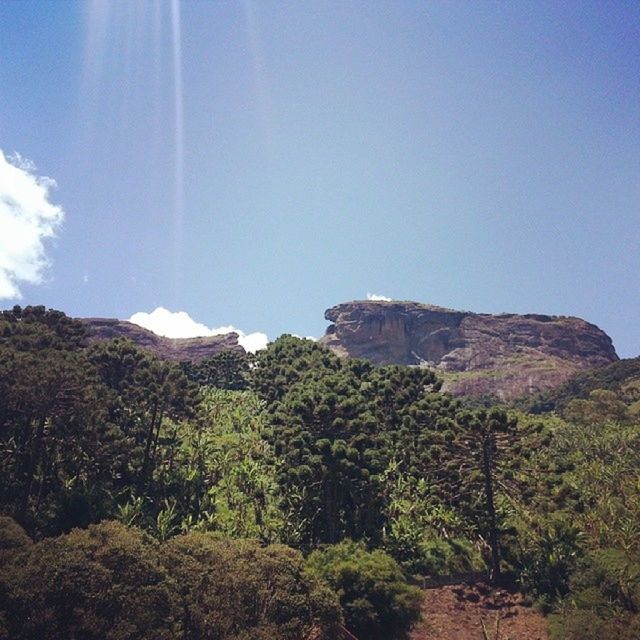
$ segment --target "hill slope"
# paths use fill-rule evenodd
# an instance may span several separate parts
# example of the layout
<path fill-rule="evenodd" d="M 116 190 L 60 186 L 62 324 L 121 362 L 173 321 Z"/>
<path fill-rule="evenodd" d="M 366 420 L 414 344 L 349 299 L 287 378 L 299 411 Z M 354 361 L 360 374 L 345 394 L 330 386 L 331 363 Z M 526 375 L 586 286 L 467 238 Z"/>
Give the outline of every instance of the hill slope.
<path fill-rule="evenodd" d="M 81 321 L 87 331 L 89 342 L 96 342 L 118 338 L 126 338 L 131 340 L 140 347 L 163 359 L 179 361 L 199 361 L 205 358 L 211 357 L 225 350 L 244 352 L 243 347 L 238 344 L 238 335 L 234 332 L 216 336 L 173 339 L 160 336 L 149 330 L 127 321 L 103 318 L 82 318 Z"/>
<path fill-rule="evenodd" d="M 522 404 L 522 409 L 537 413 L 561 410 L 573 399 L 586 399 L 593 390 L 601 389 L 617 392 L 621 399 L 629 404 L 640 400 L 640 357 L 627 359 L 623 359 L 596 370 L 582 372 L 575 375 L 560 386 L 531 399 Z"/>

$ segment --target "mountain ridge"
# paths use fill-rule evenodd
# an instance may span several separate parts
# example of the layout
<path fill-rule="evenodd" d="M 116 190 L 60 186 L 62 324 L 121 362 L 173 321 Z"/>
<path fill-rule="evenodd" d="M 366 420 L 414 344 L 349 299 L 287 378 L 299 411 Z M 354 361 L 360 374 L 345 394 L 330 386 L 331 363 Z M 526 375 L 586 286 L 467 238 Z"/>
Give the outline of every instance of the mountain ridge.
<path fill-rule="evenodd" d="M 490 314 L 461 311 L 410 301 L 352 301 L 337 305 L 325 311 L 325 318 L 332 323 L 320 341 L 339 355 L 366 359 L 376 364 L 397 364 L 433 367 L 444 380 L 444 389 L 454 395 L 491 396 L 506 401 L 525 395 L 538 393 L 562 384 L 577 372 L 606 365 L 618 360 L 611 338 L 597 326 L 577 317 L 510 313 Z"/>
<path fill-rule="evenodd" d="M 325 317 L 331 324 L 319 341 L 340 356 L 365 359 L 375 364 L 397 364 L 432 368 L 444 381 L 443 389 L 456 396 L 491 397 L 503 401 L 539 394 L 558 387 L 578 373 L 608 365 L 619 360 L 610 337 L 594 324 L 573 316 L 558 316 L 535 313 L 520 314 L 510 313 L 491 314 L 456 310 L 431 304 L 408 301 L 383 301 L 358 300 L 339 304 L 326 310 Z M 199 361 L 227 350 L 245 352 L 234 332 L 217 336 L 186 338 L 166 338 L 128 321 L 105 318 L 82 318 L 89 343 L 121 337 L 133 340 L 138 346 L 163 359 Z"/>
<path fill-rule="evenodd" d="M 186 338 L 170 338 L 158 335 L 150 330 L 128 321 L 109 318 L 79 318 L 87 332 L 87 339 L 89 343 L 98 342 L 118 338 L 126 338 L 131 340 L 140 347 L 163 359 L 178 361 L 197 361 L 214 356 L 223 351 L 234 351 L 244 353 L 244 349 L 238 342 L 238 334 L 234 332 L 213 336 Z"/>

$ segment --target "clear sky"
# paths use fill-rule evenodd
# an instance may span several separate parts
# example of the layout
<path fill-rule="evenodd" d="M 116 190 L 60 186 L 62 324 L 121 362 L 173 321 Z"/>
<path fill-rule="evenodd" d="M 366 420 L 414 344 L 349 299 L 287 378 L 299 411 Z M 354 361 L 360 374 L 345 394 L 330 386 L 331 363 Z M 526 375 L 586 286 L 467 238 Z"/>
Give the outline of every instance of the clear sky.
<path fill-rule="evenodd" d="M 44 304 L 77 316 L 128 317 L 160 306 L 212 327 L 232 324 L 248 332 L 263 331 L 272 339 L 285 332 L 321 336 L 327 324 L 322 315 L 327 307 L 371 293 L 481 312 L 533 312 L 581 316 L 610 334 L 621 357 L 640 355 L 640 2 L 561 2 L 256 1 L 40 2 L 1 0 L 0 9 L 0 271 L 0 306 Z"/>

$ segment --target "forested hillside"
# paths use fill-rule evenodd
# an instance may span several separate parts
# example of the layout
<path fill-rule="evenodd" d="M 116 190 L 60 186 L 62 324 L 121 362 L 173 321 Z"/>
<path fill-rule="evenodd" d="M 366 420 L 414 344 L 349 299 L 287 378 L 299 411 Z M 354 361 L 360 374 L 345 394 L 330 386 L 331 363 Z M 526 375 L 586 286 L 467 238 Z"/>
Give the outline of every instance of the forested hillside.
<path fill-rule="evenodd" d="M 337 638 L 343 627 L 362 640 L 404 638 L 419 617 L 424 585 L 447 576 L 485 574 L 487 581 L 520 591 L 547 619 L 552 638 L 559 640 L 631 639 L 640 637 L 640 433 L 635 391 L 624 385 L 589 389 L 590 395 L 557 404 L 559 411 L 539 415 L 497 407 L 471 409 L 440 391 L 441 383 L 431 370 L 339 358 L 320 344 L 284 335 L 255 356 L 231 350 L 197 363 L 160 361 L 123 338 L 86 346 L 83 325 L 58 311 L 17 307 L 0 315 L 0 638 L 31 639 L 304 639 Z"/>
<path fill-rule="evenodd" d="M 594 391 L 601 390 L 613 391 L 617 399 L 622 401 L 629 406 L 629 410 L 636 413 L 640 412 L 640 357 L 621 360 L 607 366 L 578 374 L 559 387 L 533 398 L 525 398 L 520 401 L 521 405 L 534 413 L 541 413 L 553 411 L 561 411 L 573 400 L 581 400 L 588 399 L 589 394 Z"/>

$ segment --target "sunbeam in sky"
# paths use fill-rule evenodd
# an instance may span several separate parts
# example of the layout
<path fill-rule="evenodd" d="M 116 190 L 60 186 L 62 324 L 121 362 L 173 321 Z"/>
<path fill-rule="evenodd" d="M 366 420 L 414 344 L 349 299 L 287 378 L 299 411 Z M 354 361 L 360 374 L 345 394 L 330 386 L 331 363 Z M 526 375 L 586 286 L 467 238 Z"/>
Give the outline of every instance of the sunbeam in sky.
<path fill-rule="evenodd" d="M 275 139 L 275 123 L 269 102 L 267 73 L 265 57 L 262 47 L 255 6 L 253 0 L 242 0 L 242 7 L 246 25 L 249 47 L 255 86 L 255 97 L 259 114 L 262 139 L 264 146 L 264 154 L 268 162 L 273 161 Z"/>
<path fill-rule="evenodd" d="M 121 128 L 126 128 L 136 110 L 142 95 L 152 96 L 146 106 L 148 113 L 144 116 L 151 121 L 150 149 L 154 149 L 147 160 L 152 169 L 157 163 L 158 148 L 173 147 L 172 193 L 168 207 L 171 211 L 172 246 L 170 263 L 169 294 L 172 299 L 176 298 L 183 268 L 184 210 L 184 119 L 182 61 L 181 8 L 179 0 L 171 0 L 170 4 L 159 2 L 112 3 L 101 0 L 92 0 L 87 5 L 84 65 L 84 90 L 85 100 L 80 118 L 84 132 L 81 143 L 84 148 L 91 148 L 96 137 L 96 127 L 113 128 L 112 146 L 117 146 Z M 114 120 L 113 113 L 105 114 L 104 94 L 99 89 L 112 85 L 108 96 L 109 110 L 118 114 Z M 166 106 L 162 107 L 163 97 L 168 91 L 172 94 L 171 114 Z"/>
<path fill-rule="evenodd" d="M 0 148 L 8 158 L 19 152 L 59 185 L 54 195 L 65 214 L 52 242 L 45 240 L 43 277 L 11 280 L 26 304 L 44 304 L 78 316 L 130 317 L 141 309 L 185 310 L 207 326 L 258 327 L 273 339 L 284 332 L 321 336 L 326 329 L 325 309 L 367 294 L 489 313 L 537 313 L 583 317 L 608 332 L 621 356 L 637 356 L 640 346 L 632 318 L 640 316 L 640 159 L 639 4 L 633 1 L 568 3 L 318 2 L 235 0 L 216 2 L 78 0 L 48 2 L 0 2 Z"/>
<path fill-rule="evenodd" d="M 183 99 L 182 62 L 182 51 L 180 5 L 179 0 L 171 0 L 171 28 L 174 80 L 174 133 L 175 137 L 174 214 L 174 261 L 173 298 L 176 299 L 183 268 L 183 258 L 184 196 L 184 122 Z"/>

